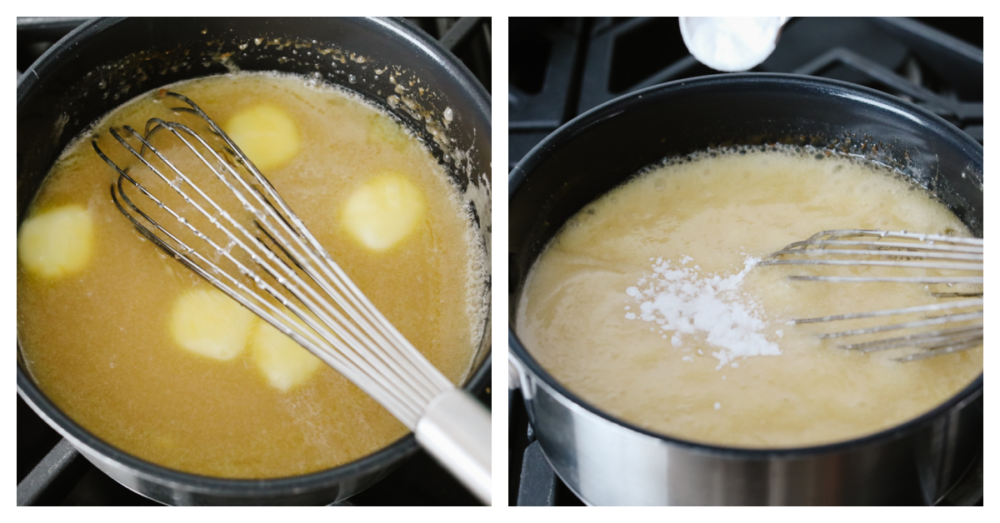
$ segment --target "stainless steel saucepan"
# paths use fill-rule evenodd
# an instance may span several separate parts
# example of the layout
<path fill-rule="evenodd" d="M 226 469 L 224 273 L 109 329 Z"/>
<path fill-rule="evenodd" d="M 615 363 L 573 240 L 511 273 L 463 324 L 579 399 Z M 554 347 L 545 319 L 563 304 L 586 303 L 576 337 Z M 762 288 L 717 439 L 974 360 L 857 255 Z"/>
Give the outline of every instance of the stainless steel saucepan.
<path fill-rule="evenodd" d="M 932 190 L 981 238 L 983 233 L 983 149 L 979 144 L 931 112 L 877 91 L 836 81 L 791 75 L 735 74 L 683 80 L 638 91 L 591 110 L 563 126 L 533 149 L 509 174 L 509 258 L 510 262 L 509 313 L 513 319 L 527 272 L 547 243 L 572 214 L 644 167 L 663 159 L 720 145 L 778 143 L 832 147 L 849 154 L 873 155 Z M 532 358 L 532 348 L 519 341 L 516 324 L 509 324 L 510 386 L 520 389 L 540 447 L 558 475 L 585 502 L 595 505 L 860 505 L 933 504 L 939 501 L 983 452 L 983 375 L 943 404 L 913 420 L 880 433 L 840 443 L 797 449 L 748 450 L 696 443 L 647 431 L 599 410 L 561 384 Z"/>

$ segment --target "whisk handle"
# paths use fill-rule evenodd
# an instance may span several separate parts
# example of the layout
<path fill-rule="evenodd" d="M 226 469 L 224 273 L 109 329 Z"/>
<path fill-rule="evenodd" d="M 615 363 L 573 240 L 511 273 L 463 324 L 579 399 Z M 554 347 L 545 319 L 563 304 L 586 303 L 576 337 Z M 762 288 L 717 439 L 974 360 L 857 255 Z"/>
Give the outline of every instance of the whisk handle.
<path fill-rule="evenodd" d="M 416 441 L 487 505 L 491 505 L 491 419 L 489 411 L 463 390 L 455 388 L 441 394 L 432 401 L 417 424 L 415 431 Z"/>

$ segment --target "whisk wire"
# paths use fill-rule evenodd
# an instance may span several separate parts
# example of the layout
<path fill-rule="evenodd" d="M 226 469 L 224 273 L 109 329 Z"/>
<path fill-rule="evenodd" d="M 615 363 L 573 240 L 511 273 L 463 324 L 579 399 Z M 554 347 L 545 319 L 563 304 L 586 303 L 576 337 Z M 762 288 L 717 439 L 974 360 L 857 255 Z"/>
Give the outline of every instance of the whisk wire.
<path fill-rule="evenodd" d="M 164 183 L 185 202 L 174 209 L 171 199 L 156 196 L 129 168 L 122 169 L 93 142 L 96 153 L 119 174 L 110 191 L 113 203 L 143 237 L 328 364 L 382 405 L 397 419 L 416 433 L 416 441 L 488 504 L 491 498 L 490 416 L 471 396 L 459 390 L 419 352 L 377 308 L 327 252 L 271 184 L 221 128 L 190 99 L 177 93 L 165 92 L 189 106 L 172 108 L 177 113 L 199 117 L 222 142 L 211 143 L 185 124 L 154 118 L 147 120 L 143 134 L 126 125 L 121 133 L 111 128 L 112 138 L 153 175 L 152 183 Z M 238 201 L 252 225 L 242 225 L 243 211 L 230 213 L 187 174 L 162 151 L 152 140 L 164 130 L 183 146 L 178 150 L 191 152 L 198 170 L 208 167 L 207 181 L 219 180 Z M 144 199 L 162 210 L 148 213 L 129 196 L 126 186 L 133 186 Z M 202 243 L 218 255 L 213 260 L 204 254 Z M 224 236 L 210 237 L 217 230 Z M 203 217 L 211 226 L 200 224 Z M 197 240 L 187 240 L 188 232 Z"/>
<path fill-rule="evenodd" d="M 139 152 L 113 129 L 112 134 L 120 144 L 226 236 L 231 246 L 237 246 L 317 317 L 317 321 L 230 253 L 231 247 L 223 248 L 117 166 L 94 144 L 99 154 L 146 197 L 236 266 L 240 272 L 250 278 L 342 354 L 334 354 L 329 363 L 364 388 L 373 388 L 372 397 L 381 398 L 387 394 L 393 398 L 387 407 L 412 429 L 427 403 L 452 384 L 422 357 L 378 311 L 333 261 L 273 188 L 239 149 L 199 108 L 190 112 L 202 117 L 235 153 L 238 159 L 270 195 L 270 199 L 249 183 L 200 136 L 185 125 L 155 119 L 149 121 L 145 138 L 129 126 L 124 128 L 143 144 Z M 323 352 L 323 343 L 305 329 L 297 330 L 290 318 L 153 220 L 128 199 L 119 182 L 118 190 L 131 208 L 179 247 L 180 251 L 162 241 L 156 242 L 199 274 L 218 284 L 223 291 L 311 350 Z M 169 130 L 237 197 L 246 210 L 256 218 L 255 222 L 283 251 L 290 260 L 296 260 L 293 267 L 232 217 L 151 143 L 152 136 L 163 129 Z M 351 322 L 300 277 L 295 267 L 305 273 L 351 318 Z M 148 150 L 178 176 L 172 181 L 143 155 Z M 218 213 L 219 220 L 182 189 L 187 184 Z M 223 274 L 236 284 L 239 292 L 210 275 Z M 182 133 L 189 135 L 216 160 L 214 164 Z M 223 225 L 223 219 L 244 236 L 246 242 Z M 156 235 L 130 216 L 134 225 L 147 229 L 147 237 Z M 406 395 L 397 384 L 401 382 L 409 386 Z M 216 165 L 238 183 L 233 185 Z M 287 214 L 277 213 L 274 203 Z M 359 345 L 368 350 L 359 351 L 352 348 Z M 244 293 L 256 299 L 251 301 L 243 297 Z M 194 261 L 186 254 L 194 254 L 198 261 Z M 119 204 L 119 209 L 128 214 L 127 210 Z"/>
<path fill-rule="evenodd" d="M 897 359 L 897 361 L 906 362 L 918 361 L 930 358 L 959 352 L 975 348 L 982 345 L 982 338 L 974 339 L 937 348 L 923 352 L 913 354 L 903 357 Z"/>
<path fill-rule="evenodd" d="M 765 266 L 861 267 L 935 270 L 940 273 L 920 276 L 892 276 L 876 273 L 854 276 L 826 275 L 789 275 L 788 280 L 834 283 L 914 283 L 936 285 L 978 285 L 983 283 L 983 239 L 900 231 L 896 232 L 857 229 L 824 230 L 803 241 L 793 242 L 758 264 Z M 967 298 L 917 306 L 792 320 L 793 324 L 805 324 L 922 314 L 952 310 L 958 312 L 909 321 L 817 334 L 821 340 L 871 335 L 900 330 L 915 331 L 905 335 L 842 345 L 838 348 L 867 353 L 897 348 L 914 348 L 923 351 L 897 359 L 904 362 L 915 361 L 970 349 L 983 344 L 983 293 L 973 288 L 960 288 L 952 292 L 928 292 L 934 298 Z"/>
<path fill-rule="evenodd" d="M 843 237 L 873 237 L 881 239 L 887 238 L 915 240 L 927 246 L 927 241 L 932 245 L 939 243 L 978 246 L 983 247 L 983 238 L 962 237 L 924 233 L 918 233 L 903 231 L 888 231 L 861 229 L 836 229 L 823 231 L 813 235 L 808 241 L 820 241 L 821 237 L 831 240 L 836 240 Z"/>
<path fill-rule="evenodd" d="M 983 310 L 973 312 L 938 316 L 919 320 L 859 329 L 830 333 L 825 333 L 817 336 L 822 339 L 835 338 L 848 336 L 861 335 L 911 328 L 917 328 L 947 323 L 967 321 L 977 319 L 983 317 Z"/>
<path fill-rule="evenodd" d="M 828 245 L 833 242 L 818 242 L 814 244 L 816 248 L 789 248 L 776 252 L 774 256 L 789 254 L 812 256 L 865 256 L 888 257 L 934 259 L 978 261 L 983 261 L 983 256 L 980 249 L 979 254 L 972 252 L 955 252 L 949 249 L 943 249 L 923 251 L 913 250 L 867 249 L 845 249 L 823 248 L 824 245 Z M 839 241 L 836 245 L 842 245 Z"/>
<path fill-rule="evenodd" d="M 285 313 L 254 293 L 250 289 L 171 233 L 134 204 L 121 187 L 121 180 L 126 179 L 138 187 L 143 194 L 157 202 L 161 203 L 140 184 L 136 183 L 126 172 L 120 170 L 118 186 L 119 194 L 128 206 L 182 248 L 181 251 L 163 241 L 121 207 L 113 190 L 112 197 L 119 208 L 143 233 L 187 266 L 263 318 L 297 342 L 311 349 L 319 349 L 324 344 L 308 330 L 298 330 L 288 327 L 295 324 Z M 351 361 L 352 351 L 345 351 L 340 340 L 332 337 L 323 327 L 315 324 L 299 309 L 292 303 L 282 303 L 303 320 L 310 323 L 317 332 L 326 334 L 326 341 L 333 344 L 346 354 L 348 359 L 336 352 L 326 354 L 331 363 L 346 369 L 345 376 L 362 386 L 366 386 L 385 395 L 388 402 L 386 408 L 402 419 L 416 419 L 420 412 L 418 406 L 411 405 L 407 397 L 389 385 L 364 362 Z M 237 266 L 241 273 L 256 278 L 254 272 L 228 253 L 223 254 Z M 221 274 L 247 294 L 251 299 L 234 290 L 211 274 Z M 286 301 L 273 287 L 264 282 L 260 287 L 280 301 Z M 195 256 L 211 269 L 207 271 L 192 260 L 187 254 Z M 164 204 L 163 209 L 176 219 L 180 218 L 172 208 Z M 220 253 L 221 247 L 209 238 L 202 238 Z M 284 321 L 277 321 L 262 310 L 261 305 Z M 357 371 L 347 363 L 351 362 L 359 366 Z M 190 222 L 181 222 L 190 227 Z"/>
<path fill-rule="evenodd" d="M 410 363 L 419 367 L 425 361 L 422 356 L 382 314 L 357 287 L 329 255 L 325 249 L 297 217 L 273 186 L 219 126 L 191 100 L 182 94 L 172 92 L 167 94 L 182 100 L 192 108 L 179 108 L 197 115 L 207 123 L 215 134 L 223 139 L 237 158 L 264 188 L 281 210 L 290 220 L 281 220 L 283 224 L 294 229 L 293 237 L 302 248 L 299 239 L 305 238 L 313 249 L 303 249 L 348 298 L 384 336 L 393 341 L 395 346 Z M 452 386 L 449 381 L 434 368 L 430 367 L 434 372 L 429 376 L 438 387 L 445 388 Z M 265 205 L 264 209 L 282 218 L 281 214 L 275 213 L 273 205 Z M 317 252 L 322 261 L 316 259 Z"/>
<path fill-rule="evenodd" d="M 172 254 L 182 263 L 259 316 L 263 318 L 287 335 L 335 367 L 341 369 L 344 376 L 364 389 L 383 393 L 383 403 L 390 412 L 401 419 L 411 419 L 420 414 L 394 391 L 386 388 L 381 384 L 369 377 L 369 373 L 355 371 L 344 357 L 336 352 L 322 351 L 323 341 L 309 330 L 300 331 L 286 326 L 293 324 L 293 320 L 280 309 L 265 300 L 261 300 L 255 293 L 249 292 L 245 296 L 225 283 L 216 279 L 209 273 L 185 255 L 168 245 L 159 242 L 155 235 L 149 234 L 152 240 L 158 242 L 163 249 Z M 210 267 L 213 273 L 220 273 L 238 288 L 244 291 L 249 291 L 244 285 L 224 271 L 217 271 L 218 267 L 195 251 L 192 253 L 203 263 Z M 133 220 L 134 224 L 142 230 L 147 230 L 145 226 Z M 123 210 L 112 192 L 112 197 L 119 209 Z M 157 229 L 169 235 L 169 232 L 157 225 Z M 276 322 L 269 314 L 281 318 Z"/>
<path fill-rule="evenodd" d="M 844 345 L 837 347 L 848 350 L 858 350 L 862 352 L 871 352 L 893 348 L 913 346 L 934 346 L 951 340 L 982 339 L 982 322 L 968 326 L 921 333 L 867 342 Z"/>
<path fill-rule="evenodd" d="M 866 260 L 827 260 L 801 259 L 799 260 L 773 260 L 761 263 L 764 265 L 828 265 L 851 266 L 875 266 L 931 269 L 948 270 L 946 269 L 963 270 L 983 270 L 983 263 L 948 263 L 938 262 L 904 261 Z M 801 251 L 803 254 L 808 253 L 813 254 L 811 251 Z M 827 253 L 814 253 L 817 254 L 829 254 Z"/>
<path fill-rule="evenodd" d="M 358 288 L 333 260 L 319 242 L 299 220 L 269 182 L 245 156 L 235 143 L 222 132 L 222 137 L 232 148 L 247 168 L 257 179 L 282 210 L 291 218 L 291 222 L 282 220 L 285 225 L 294 227 L 296 231 L 292 235 L 296 242 L 320 268 L 325 274 L 351 302 L 355 310 L 360 311 L 365 317 L 386 339 L 390 340 L 403 357 L 413 365 L 419 365 L 423 360 L 422 356 L 382 314 Z M 428 376 L 438 388 L 450 388 L 450 382 L 441 374 L 435 371 Z M 330 292 L 323 279 L 315 276 L 315 271 L 305 267 L 303 268 Z M 198 109 L 198 113 L 215 126 L 211 120 Z M 302 237 L 309 242 L 308 246 L 302 244 Z M 272 205 L 264 208 L 274 211 Z M 279 240 L 278 245 L 283 245 Z"/>
<path fill-rule="evenodd" d="M 939 241 L 935 244 L 923 244 L 907 242 L 866 241 L 850 240 L 808 240 L 804 241 L 794 242 L 775 254 L 784 254 L 794 250 L 799 251 L 815 250 L 806 247 L 868 247 L 862 250 L 865 255 L 873 255 L 889 249 L 906 249 L 909 253 L 930 252 L 944 252 L 977 254 L 982 255 L 983 251 L 982 245 L 974 243 L 964 244 Z M 827 249 L 828 253 L 834 249 Z"/>
<path fill-rule="evenodd" d="M 801 324 L 866 318 L 882 316 L 908 314 L 937 311 L 946 309 L 979 306 L 983 305 L 984 300 L 980 299 L 972 299 L 968 300 L 955 301 L 903 308 L 882 310 L 860 313 L 856 313 L 792 320 L 796 324 Z"/>

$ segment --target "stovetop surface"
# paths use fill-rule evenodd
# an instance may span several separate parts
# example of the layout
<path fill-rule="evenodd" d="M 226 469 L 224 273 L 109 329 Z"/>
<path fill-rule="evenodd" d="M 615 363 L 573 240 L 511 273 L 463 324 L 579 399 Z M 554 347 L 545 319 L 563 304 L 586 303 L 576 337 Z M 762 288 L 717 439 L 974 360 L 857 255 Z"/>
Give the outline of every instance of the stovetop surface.
<path fill-rule="evenodd" d="M 677 18 L 511 18 L 509 24 L 509 169 L 551 132 L 581 113 L 626 93 L 665 82 L 718 73 L 697 62 L 688 52 L 681 37 Z M 806 74 L 850 82 L 884 91 L 929 109 L 983 143 L 983 18 L 878 19 L 870 18 L 793 18 L 784 28 L 774 54 L 752 71 Z M 583 504 L 553 472 L 533 435 L 519 392 L 510 393 L 508 485 L 511 505 L 579 505 Z M 982 504 L 982 465 L 981 461 L 946 504 Z"/>
<path fill-rule="evenodd" d="M 61 436 L 40 419 L 19 396 L 17 402 L 17 472 L 20 498 L 23 492 L 31 495 L 30 505 L 134 506 L 159 504 L 120 485 L 73 451 L 70 462 L 61 464 L 56 473 L 35 473 L 42 478 L 40 486 L 28 488 L 23 481 L 48 456 L 50 460 L 59 456 Z M 379 483 L 339 504 L 348 505 L 416 506 L 423 505 L 478 505 L 477 499 L 424 451 L 420 451 Z M 491 86 L 491 20 L 487 18 L 410 18 L 422 29 L 436 38 L 462 61 L 489 92 Z M 85 20 L 80 18 L 18 18 L 17 65 L 19 73 L 27 69 L 51 45 Z M 479 398 L 485 405 L 490 406 L 490 385 Z"/>
<path fill-rule="evenodd" d="M 534 145 L 565 122 L 602 103 L 644 87 L 675 80 L 718 73 L 697 62 L 683 45 L 676 18 L 511 18 L 509 26 L 509 168 L 513 167 Z M 983 19 L 793 18 L 784 28 L 774 54 L 752 71 L 806 74 L 847 81 L 889 92 L 932 110 L 982 142 L 983 58 Z"/>

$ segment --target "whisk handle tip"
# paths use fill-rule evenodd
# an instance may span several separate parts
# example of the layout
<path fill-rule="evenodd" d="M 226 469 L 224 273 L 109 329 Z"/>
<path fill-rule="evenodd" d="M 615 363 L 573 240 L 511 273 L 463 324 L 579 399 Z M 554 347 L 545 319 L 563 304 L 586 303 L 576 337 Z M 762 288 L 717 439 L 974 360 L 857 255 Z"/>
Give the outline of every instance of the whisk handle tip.
<path fill-rule="evenodd" d="M 471 396 L 460 389 L 453 388 L 435 397 L 428 406 L 415 428 L 416 440 L 484 503 L 490 505 L 492 501 L 491 418 L 489 411 Z"/>

